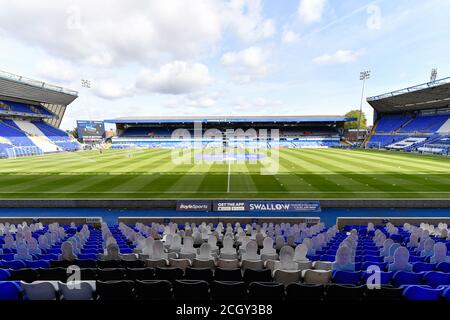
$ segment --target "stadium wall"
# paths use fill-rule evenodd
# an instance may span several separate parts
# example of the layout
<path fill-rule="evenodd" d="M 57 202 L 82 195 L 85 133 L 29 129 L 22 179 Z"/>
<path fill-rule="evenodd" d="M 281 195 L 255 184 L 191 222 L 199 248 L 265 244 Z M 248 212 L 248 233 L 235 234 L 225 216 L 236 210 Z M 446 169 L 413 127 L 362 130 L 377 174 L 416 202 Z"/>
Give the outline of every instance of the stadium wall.
<path fill-rule="evenodd" d="M 165 209 L 176 210 L 176 206 L 177 200 L 159 199 L 63 199 L 0 199 L 0 208 L 100 208 L 123 209 Z M 324 199 L 319 200 L 322 208 L 412 208 L 450 208 L 450 199 Z M 256 200 L 262 200 L 260 199 L 238 199 L 235 201 Z M 197 201 L 200 199 L 177 199 L 180 200 Z M 295 199 L 276 199 L 277 201 L 288 200 L 297 200 Z M 225 200 L 223 199 L 206 199 L 209 200 Z M 233 199 L 224 199 L 228 201 L 233 201 Z"/>

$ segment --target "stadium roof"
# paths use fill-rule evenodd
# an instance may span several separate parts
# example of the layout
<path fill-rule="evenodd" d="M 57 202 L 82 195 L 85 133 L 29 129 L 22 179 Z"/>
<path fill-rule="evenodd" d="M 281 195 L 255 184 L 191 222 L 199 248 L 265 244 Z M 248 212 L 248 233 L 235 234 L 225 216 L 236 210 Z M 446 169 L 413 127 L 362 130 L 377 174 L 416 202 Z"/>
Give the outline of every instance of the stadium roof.
<path fill-rule="evenodd" d="M 450 106 L 450 77 L 446 78 L 395 91 L 377 96 L 368 98 L 367 101 L 378 113 L 390 113 L 419 110 L 440 108 Z"/>
<path fill-rule="evenodd" d="M 33 102 L 67 106 L 78 97 L 78 92 L 35 80 L 2 71 L 0 71 L 0 97 L 5 99 L 12 98 L 22 100 L 29 103 Z"/>
<path fill-rule="evenodd" d="M 244 122 L 257 122 L 261 123 L 274 122 L 293 122 L 297 123 L 302 122 L 343 122 L 356 120 L 353 118 L 348 118 L 344 116 L 186 116 L 182 117 L 174 116 L 175 117 L 167 116 L 162 117 L 127 117 L 108 120 L 104 121 L 108 123 L 125 124 L 156 123 L 186 123 L 201 122 L 205 123 Z"/>

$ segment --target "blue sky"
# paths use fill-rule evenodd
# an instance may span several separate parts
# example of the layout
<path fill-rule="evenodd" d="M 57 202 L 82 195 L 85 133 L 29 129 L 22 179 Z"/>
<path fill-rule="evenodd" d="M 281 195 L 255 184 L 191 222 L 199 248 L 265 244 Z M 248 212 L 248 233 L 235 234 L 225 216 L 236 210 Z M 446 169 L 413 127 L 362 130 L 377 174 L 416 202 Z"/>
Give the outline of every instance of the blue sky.
<path fill-rule="evenodd" d="M 367 84 L 366 97 L 429 81 L 431 68 L 438 67 L 439 79 L 450 75 L 450 50 L 448 14 L 450 10 L 450 0 L 382 0 L 378 1 L 350 0 L 267 0 L 193 1 L 177 0 L 155 1 L 85 0 L 35 1 L 17 0 L 13 2 L 0 0 L 3 9 L 0 13 L 0 69 L 80 91 L 80 97 L 70 106 L 62 125 L 64 129 L 74 128 L 76 119 L 101 120 L 124 116 L 181 115 L 314 115 L 343 114 L 359 105 L 361 90 L 359 71 L 368 69 L 373 73 Z M 81 79 L 91 79 L 92 89 L 81 88 Z M 365 102 L 364 109 L 371 119 L 372 109 Z"/>

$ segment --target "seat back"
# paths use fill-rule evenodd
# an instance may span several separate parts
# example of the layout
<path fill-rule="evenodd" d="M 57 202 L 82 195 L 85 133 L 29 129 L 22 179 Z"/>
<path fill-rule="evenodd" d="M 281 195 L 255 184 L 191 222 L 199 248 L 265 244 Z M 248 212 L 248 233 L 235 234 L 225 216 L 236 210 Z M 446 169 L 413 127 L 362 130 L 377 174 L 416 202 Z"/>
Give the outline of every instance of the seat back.
<path fill-rule="evenodd" d="M 83 281 L 74 282 L 66 283 L 58 282 L 59 289 L 62 296 L 61 298 L 65 300 L 92 300 L 94 291 L 92 286 L 87 282 Z"/>
<path fill-rule="evenodd" d="M 322 284 L 312 284 L 294 283 L 290 283 L 286 288 L 286 298 L 289 300 L 308 300 L 319 301 L 323 299 L 325 288 Z"/>
<path fill-rule="evenodd" d="M 278 254 L 261 254 L 261 259 L 262 261 L 273 260 L 278 260 Z"/>
<path fill-rule="evenodd" d="M 302 273 L 303 280 L 305 283 L 314 284 L 320 284 L 325 285 L 329 283 L 331 281 L 332 273 L 329 269 L 328 271 L 322 270 L 304 270 Z"/>
<path fill-rule="evenodd" d="M 22 290 L 19 283 L 14 281 L 0 281 L 0 301 L 15 301 L 22 300 Z"/>
<path fill-rule="evenodd" d="M 218 280 L 212 282 L 211 287 L 211 298 L 214 300 L 236 300 L 237 297 L 239 297 L 239 300 L 243 300 L 247 298 L 247 286 L 244 282 L 240 281 L 216 281 Z"/>
<path fill-rule="evenodd" d="M 250 284 L 248 283 L 255 282 L 270 282 L 272 281 L 272 277 L 271 272 L 269 269 L 245 269 L 243 277 L 245 283 Z"/>
<path fill-rule="evenodd" d="M 301 279 L 301 275 L 302 271 L 300 270 L 295 271 L 281 270 L 275 270 L 274 273 L 274 282 L 277 282 L 283 284 L 286 288 L 289 284 L 294 283 L 299 283 Z"/>
<path fill-rule="evenodd" d="M 39 276 L 39 280 L 50 280 L 57 281 L 66 282 L 67 278 L 68 278 L 67 269 L 60 267 L 56 268 L 38 269 Z"/>
<path fill-rule="evenodd" d="M 138 300 L 168 300 L 172 299 L 172 285 L 170 281 L 166 280 L 147 280 L 143 281 L 137 280 L 135 283 L 136 292 L 136 296 Z"/>
<path fill-rule="evenodd" d="M 361 279 L 361 272 L 340 271 L 334 271 L 332 276 L 335 283 L 340 284 L 357 285 L 360 283 Z"/>
<path fill-rule="evenodd" d="M 313 268 L 317 270 L 332 270 L 332 262 L 326 261 L 316 261 L 314 262 L 313 263 Z"/>
<path fill-rule="evenodd" d="M 192 267 L 197 268 L 207 268 L 214 269 L 215 267 L 215 261 L 212 259 L 206 260 L 194 259 L 192 265 Z"/>
<path fill-rule="evenodd" d="M 162 267 L 166 267 L 168 265 L 168 261 L 164 259 L 154 259 L 156 260 L 150 259 L 148 259 L 144 262 L 146 262 L 146 266 L 152 268 Z"/>
<path fill-rule="evenodd" d="M 284 293 L 285 289 L 284 285 L 279 283 L 273 282 L 252 282 L 248 288 L 249 296 L 248 296 L 250 300 L 282 300 L 284 297 Z"/>
<path fill-rule="evenodd" d="M 128 280 L 121 280 L 117 281 L 96 281 L 96 290 L 99 300 L 131 300 L 135 298 L 133 286 L 133 282 Z"/>
<path fill-rule="evenodd" d="M 11 270 L 9 279 L 11 280 L 22 281 L 29 283 L 31 283 L 37 280 L 39 275 L 38 272 L 34 269 L 30 269 L 26 268 L 28 269 Z"/>
<path fill-rule="evenodd" d="M 107 268 L 105 269 L 98 269 L 97 274 L 97 279 L 101 281 L 123 280 L 125 280 L 125 269 L 119 268 Z"/>
<path fill-rule="evenodd" d="M 155 278 L 155 273 L 154 269 L 150 268 L 129 268 L 127 269 L 126 270 L 126 275 L 128 280 L 136 281 L 137 280 L 154 280 Z"/>
<path fill-rule="evenodd" d="M 423 272 L 419 273 L 408 272 L 402 271 L 398 271 L 393 275 L 392 282 L 394 286 L 399 287 L 403 285 L 417 285 L 421 284 L 421 281 L 424 273 Z"/>
<path fill-rule="evenodd" d="M 39 282 L 29 283 L 21 282 L 21 285 L 24 291 L 27 300 L 56 300 L 56 291 L 54 285 L 49 282 Z"/>
<path fill-rule="evenodd" d="M 233 269 L 238 268 L 240 267 L 239 262 L 237 259 L 228 260 L 223 259 L 219 259 L 218 264 L 217 262 L 217 267 L 224 269 Z"/>
<path fill-rule="evenodd" d="M 185 278 L 188 280 L 203 280 L 209 282 L 213 281 L 213 272 L 211 268 L 200 268 L 188 267 L 185 271 Z"/>
<path fill-rule="evenodd" d="M 358 286 L 343 284 L 333 284 L 329 285 L 326 291 L 326 300 L 346 300 L 344 301 L 351 300 L 353 301 L 357 300 L 361 300 L 364 298 L 364 294 L 366 286 L 362 285 L 363 286 Z"/>
<path fill-rule="evenodd" d="M 174 296 L 176 300 L 202 300 L 204 301 L 209 300 L 209 286 L 208 282 L 200 280 L 176 280 L 173 285 L 174 291 Z"/>
<path fill-rule="evenodd" d="M 188 259 L 174 259 L 170 258 L 169 261 L 169 266 L 172 267 L 181 269 L 184 272 L 186 268 L 190 266 L 191 264 L 190 260 Z"/>
<path fill-rule="evenodd" d="M 264 261 L 262 260 L 242 260 L 241 265 L 241 267 L 244 271 L 249 268 L 255 270 L 260 270 L 264 269 Z"/>
<path fill-rule="evenodd" d="M 156 269 L 155 267 L 155 276 L 157 280 L 167 280 L 172 282 L 175 280 L 181 279 L 183 276 L 183 270 L 179 268 L 170 267 L 166 267 L 162 268 L 157 267 Z"/>
<path fill-rule="evenodd" d="M 439 300 L 444 290 L 444 288 L 443 287 L 436 289 L 430 288 L 426 286 L 414 285 L 412 286 L 407 286 L 404 290 L 403 294 L 406 300 L 425 300 L 432 301 Z"/>
<path fill-rule="evenodd" d="M 239 268 L 229 269 L 217 268 L 215 271 L 215 280 L 222 281 L 242 281 L 242 276 L 241 269 Z"/>
<path fill-rule="evenodd" d="M 445 285 L 450 285 L 450 274 L 448 273 L 441 272 L 437 271 L 432 271 L 430 272 L 426 272 L 424 275 L 423 279 L 426 285 L 428 285 L 434 288 L 437 288 L 438 286 Z"/>
<path fill-rule="evenodd" d="M 298 269 L 299 270 L 303 270 L 312 269 L 313 267 L 313 262 L 311 261 L 297 261 Z"/>
<path fill-rule="evenodd" d="M 387 285 L 389 286 L 381 286 L 381 288 L 377 289 L 367 289 L 365 292 L 365 300 L 372 301 L 399 301 L 404 299 L 403 294 L 403 288 L 397 288 Z"/>

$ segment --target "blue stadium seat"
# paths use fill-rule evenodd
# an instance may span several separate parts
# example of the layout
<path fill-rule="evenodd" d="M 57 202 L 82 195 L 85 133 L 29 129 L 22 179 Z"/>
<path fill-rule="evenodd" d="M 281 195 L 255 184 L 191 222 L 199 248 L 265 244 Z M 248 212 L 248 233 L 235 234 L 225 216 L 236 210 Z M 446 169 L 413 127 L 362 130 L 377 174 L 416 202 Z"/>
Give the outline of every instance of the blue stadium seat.
<path fill-rule="evenodd" d="M 91 253 L 87 254 L 78 254 L 78 259 L 85 260 L 94 260 L 98 257 L 96 256 L 98 255 Z"/>
<path fill-rule="evenodd" d="M 419 256 L 416 256 L 411 254 L 409 260 L 409 262 L 413 263 L 418 262 L 423 262 L 424 260 L 424 258 Z"/>
<path fill-rule="evenodd" d="M 364 256 L 364 261 L 367 262 L 383 262 L 383 257 L 379 256 L 367 255 Z"/>
<path fill-rule="evenodd" d="M 394 286 L 399 287 L 406 285 L 420 285 L 424 274 L 423 272 L 419 273 L 408 272 L 402 271 L 397 271 L 393 276 L 392 281 L 394 285 Z"/>
<path fill-rule="evenodd" d="M 379 273 L 380 277 L 380 284 L 383 285 L 389 285 L 391 281 L 394 274 L 393 272 L 386 272 L 382 271 Z M 363 282 L 366 283 L 368 278 L 372 275 L 374 275 L 371 273 L 363 272 L 362 275 Z"/>
<path fill-rule="evenodd" d="M 388 263 L 382 262 L 371 262 L 367 261 L 362 264 L 361 270 L 366 270 L 371 266 L 377 266 L 379 267 L 381 271 L 386 271 L 388 266 Z"/>
<path fill-rule="evenodd" d="M 10 277 L 10 273 L 9 271 L 4 269 L 0 269 L 0 281 L 4 281 L 9 279 Z"/>
<path fill-rule="evenodd" d="M 15 301 L 22 300 L 21 295 L 22 297 L 22 290 L 19 283 L 18 282 L 10 281 L 1 281 L 0 284 L 0 301 Z"/>
<path fill-rule="evenodd" d="M 413 264 L 413 272 L 431 271 L 435 270 L 435 268 L 437 264 L 433 264 L 421 262 L 417 262 Z"/>
<path fill-rule="evenodd" d="M 442 271 L 440 272 L 450 273 L 450 263 L 446 262 L 441 262 L 443 263 L 439 263 L 436 267 L 436 271 Z"/>
<path fill-rule="evenodd" d="M 320 261 L 329 262 L 333 262 L 337 259 L 335 259 L 335 255 L 331 255 L 327 254 L 328 255 L 323 255 L 320 257 Z"/>
<path fill-rule="evenodd" d="M 38 257 L 40 260 L 56 260 L 58 259 L 58 255 L 56 254 L 42 254 L 38 255 Z"/>
<path fill-rule="evenodd" d="M 13 253 L 9 253 L 7 254 L 2 254 L 0 255 L 0 259 L 6 261 L 10 261 L 14 260 L 14 255 Z"/>
<path fill-rule="evenodd" d="M 448 301 L 450 301 L 450 286 L 446 287 L 443 287 L 444 290 L 442 294 L 442 297 Z"/>
<path fill-rule="evenodd" d="M 333 279 L 334 283 L 341 284 L 359 285 L 361 278 L 361 272 L 336 271 L 334 271 L 333 274 Z"/>
<path fill-rule="evenodd" d="M 28 268 L 36 268 L 34 269 L 43 268 L 48 268 L 50 267 L 50 263 L 49 260 L 37 260 L 35 261 L 26 261 L 26 264 Z"/>
<path fill-rule="evenodd" d="M 434 289 L 427 286 L 414 285 L 410 286 L 406 286 L 403 293 L 406 300 L 427 300 L 432 301 L 439 300 L 444 290 L 443 288 L 438 289 Z"/>
<path fill-rule="evenodd" d="M 441 285 L 450 285 L 450 274 L 448 273 L 440 272 L 436 271 L 432 271 L 430 272 L 426 272 L 423 277 L 425 284 L 430 286 L 434 288 L 436 288 Z"/>
<path fill-rule="evenodd" d="M 24 268 L 26 268 L 26 263 L 23 261 L 2 261 L 3 267 L 11 269 L 16 270 Z"/>

